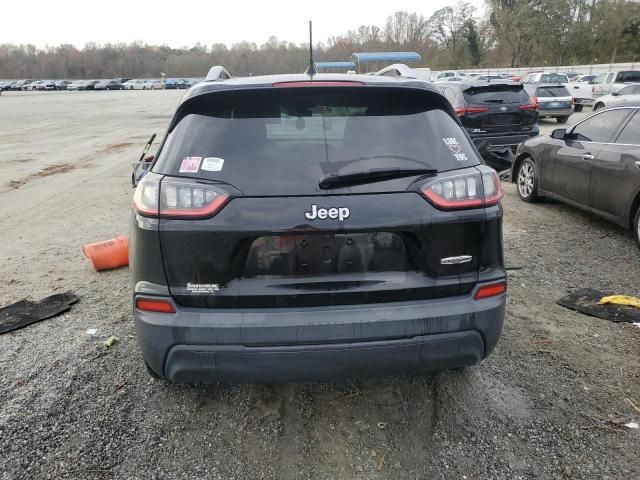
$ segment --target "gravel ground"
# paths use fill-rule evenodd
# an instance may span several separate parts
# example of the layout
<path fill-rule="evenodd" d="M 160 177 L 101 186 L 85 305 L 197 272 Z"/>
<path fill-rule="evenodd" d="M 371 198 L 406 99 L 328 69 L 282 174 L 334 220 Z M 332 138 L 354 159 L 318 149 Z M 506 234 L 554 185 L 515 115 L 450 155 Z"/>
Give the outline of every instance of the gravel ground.
<path fill-rule="evenodd" d="M 0 337 L 0 478 L 5 479 L 627 479 L 640 478 L 640 430 L 627 430 L 620 424 L 640 418 L 627 399 L 640 403 L 639 328 L 580 315 L 557 306 L 554 301 L 577 287 L 590 287 L 639 296 L 640 255 L 628 231 L 558 203 L 531 205 L 519 201 L 512 185 L 506 185 L 504 233 L 508 266 L 523 268 L 511 270 L 507 314 L 503 336 L 495 352 L 478 367 L 420 377 L 372 379 L 349 383 L 225 386 L 172 385 L 150 379 L 144 369 L 132 324 L 127 269 L 95 274 L 80 253 L 80 244 L 128 233 L 129 169 L 151 132 L 162 133 L 182 92 L 156 91 L 149 92 L 7 93 L 0 101 L 0 305 L 73 289 L 82 299 L 70 312 Z M 121 338 L 117 346 L 105 351 L 100 343 L 112 334 Z M 554 121 L 542 121 L 545 132 L 557 127 Z M 96 337 L 87 336 L 86 328 L 98 328 Z"/>

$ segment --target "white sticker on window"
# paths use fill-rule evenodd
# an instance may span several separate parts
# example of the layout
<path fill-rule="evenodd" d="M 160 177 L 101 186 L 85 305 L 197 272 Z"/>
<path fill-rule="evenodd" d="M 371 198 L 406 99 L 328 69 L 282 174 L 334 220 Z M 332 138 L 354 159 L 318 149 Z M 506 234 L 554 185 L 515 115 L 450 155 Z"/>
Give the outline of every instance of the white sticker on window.
<path fill-rule="evenodd" d="M 184 157 L 180 166 L 179 171 L 181 173 L 197 173 L 199 168 L 202 157 Z"/>
<path fill-rule="evenodd" d="M 467 161 L 468 159 L 465 153 L 462 153 L 462 147 L 458 142 L 457 138 L 453 137 L 443 137 L 442 139 L 445 144 L 449 149 L 455 158 L 460 162 Z"/>
<path fill-rule="evenodd" d="M 200 294 L 204 293 L 207 294 L 211 294 L 216 292 L 220 290 L 219 284 L 209 284 L 191 283 L 187 283 L 186 289 L 189 293 L 194 294 Z"/>
<path fill-rule="evenodd" d="M 224 163 L 224 159 L 216 157 L 205 157 L 200 168 L 207 171 L 221 171 Z"/>

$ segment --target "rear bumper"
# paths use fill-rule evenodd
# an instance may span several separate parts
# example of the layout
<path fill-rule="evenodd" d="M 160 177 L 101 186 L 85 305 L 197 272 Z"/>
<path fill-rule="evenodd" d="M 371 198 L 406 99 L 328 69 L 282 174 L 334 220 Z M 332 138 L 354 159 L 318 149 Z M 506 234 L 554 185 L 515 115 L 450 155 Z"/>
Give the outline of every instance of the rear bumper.
<path fill-rule="evenodd" d="M 355 306 L 236 310 L 182 308 L 176 305 L 176 314 L 154 313 L 134 310 L 134 321 L 140 346 L 146 361 L 157 374 L 174 382 L 237 383 L 254 383 L 351 378 L 440 370 L 476 364 L 492 351 L 501 333 L 505 310 L 506 295 L 475 301 L 471 295 L 434 300 Z"/>
<path fill-rule="evenodd" d="M 483 153 L 483 149 L 487 149 L 509 147 L 514 149 L 521 143 L 530 138 L 537 136 L 539 134 L 539 130 L 537 127 L 524 133 L 513 134 L 509 135 L 476 135 L 470 134 L 474 143 L 481 153 Z"/>
<path fill-rule="evenodd" d="M 569 109 L 541 109 L 539 113 L 539 118 L 547 117 L 570 116 L 575 112 L 573 107 Z"/>

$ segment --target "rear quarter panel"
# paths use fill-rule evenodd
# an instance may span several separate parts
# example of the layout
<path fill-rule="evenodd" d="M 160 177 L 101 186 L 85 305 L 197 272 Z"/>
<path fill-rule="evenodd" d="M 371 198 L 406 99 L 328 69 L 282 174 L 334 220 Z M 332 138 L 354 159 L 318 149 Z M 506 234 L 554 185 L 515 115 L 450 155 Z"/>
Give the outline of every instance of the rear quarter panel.
<path fill-rule="evenodd" d="M 595 162 L 591 180 L 590 197 L 590 206 L 599 213 L 624 226 L 630 225 L 630 216 L 635 212 L 631 211 L 634 200 L 640 191 L 640 146 L 612 144 L 607 144 L 599 153 Z"/>

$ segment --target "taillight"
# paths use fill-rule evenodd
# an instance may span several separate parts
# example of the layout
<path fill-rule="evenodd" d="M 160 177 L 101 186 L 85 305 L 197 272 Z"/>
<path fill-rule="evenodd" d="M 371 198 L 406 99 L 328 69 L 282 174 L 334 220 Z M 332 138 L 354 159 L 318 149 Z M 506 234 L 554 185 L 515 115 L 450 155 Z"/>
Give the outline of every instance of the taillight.
<path fill-rule="evenodd" d="M 136 188 L 133 199 L 132 205 L 135 211 L 141 215 L 158 217 L 158 202 L 160 181 L 162 177 L 154 173 L 149 172 L 141 179 Z"/>
<path fill-rule="evenodd" d="M 479 173 L 470 173 L 437 178 L 429 181 L 421 187 L 421 192 L 429 202 L 439 209 L 444 210 L 454 210 L 486 207 L 498 204 L 503 196 L 503 189 L 496 172 L 490 168 Z"/>
<path fill-rule="evenodd" d="M 474 299 L 477 300 L 488 298 L 501 295 L 505 293 L 507 288 L 506 282 L 503 281 L 501 282 L 485 285 L 479 287 L 474 296 Z"/>
<path fill-rule="evenodd" d="M 161 183 L 162 176 L 150 173 L 145 175 L 138 185 L 133 200 L 133 208 L 140 214 L 144 216 L 194 219 L 211 217 L 221 210 L 230 198 L 228 193 L 212 185 L 199 182 L 193 179 L 165 177 Z"/>
<path fill-rule="evenodd" d="M 138 310 L 154 312 L 161 313 L 175 313 L 175 309 L 173 305 L 170 301 L 166 300 L 158 299 L 136 299 L 136 307 Z"/>
<path fill-rule="evenodd" d="M 464 108 L 460 107 L 462 108 L 455 108 L 455 113 L 459 116 L 463 116 L 468 114 L 481 113 L 488 111 L 490 109 L 487 107 L 468 107 Z"/>
<path fill-rule="evenodd" d="M 522 105 L 518 106 L 518 109 L 523 110 L 539 110 L 539 106 L 537 97 L 535 96 L 531 96 L 530 99 L 531 99 L 531 103 L 530 104 Z"/>

